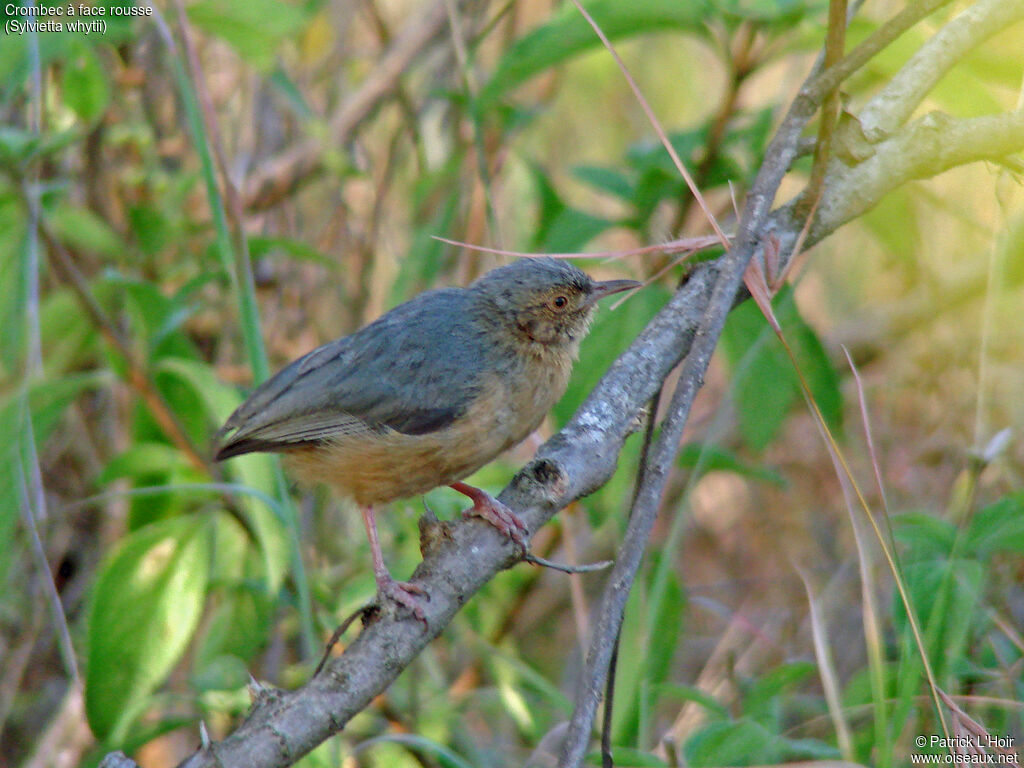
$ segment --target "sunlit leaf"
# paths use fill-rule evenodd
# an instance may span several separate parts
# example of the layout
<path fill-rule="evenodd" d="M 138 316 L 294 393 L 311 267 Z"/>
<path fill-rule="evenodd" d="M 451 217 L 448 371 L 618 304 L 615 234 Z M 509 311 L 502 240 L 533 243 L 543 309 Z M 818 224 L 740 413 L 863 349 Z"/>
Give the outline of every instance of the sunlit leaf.
<path fill-rule="evenodd" d="M 293 38 L 305 24 L 306 14 L 300 6 L 280 0 L 247 0 L 243 2 L 231 2 L 227 0 L 202 0 L 187 7 L 187 13 L 191 22 L 209 34 L 222 38 L 243 58 L 259 70 L 269 70 L 275 62 L 277 48 L 282 42 Z"/>
<path fill-rule="evenodd" d="M 154 523 L 127 537 L 105 561 L 96 580 L 89 616 L 88 666 L 85 699 L 88 721 L 97 738 L 121 738 L 141 704 L 161 684 L 183 653 L 197 625 L 205 598 L 210 552 L 210 522 L 200 517 L 185 516 Z"/>
<path fill-rule="evenodd" d="M 106 74 L 100 61 L 91 47 L 83 43 L 79 45 L 75 55 L 66 62 L 63 74 L 63 95 L 65 101 L 85 123 L 91 123 L 99 119 L 106 109 L 110 99 L 110 88 Z"/>
<path fill-rule="evenodd" d="M 601 46 L 601 42 L 587 22 L 571 3 L 563 4 L 552 20 L 531 32 L 508 48 L 479 96 L 479 105 L 483 108 L 529 78 L 584 51 Z M 706 0 L 680 3 L 673 0 L 634 0 L 627 3 L 620 0 L 599 0 L 583 4 L 608 38 L 614 41 L 649 31 L 682 30 L 693 31 L 699 29 L 708 12 Z"/>

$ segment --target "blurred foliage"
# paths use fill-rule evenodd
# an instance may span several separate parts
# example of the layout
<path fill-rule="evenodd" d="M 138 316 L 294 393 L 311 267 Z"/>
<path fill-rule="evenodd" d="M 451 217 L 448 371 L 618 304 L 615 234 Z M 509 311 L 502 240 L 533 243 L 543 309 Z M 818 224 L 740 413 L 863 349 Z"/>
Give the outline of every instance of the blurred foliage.
<path fill-rule="evenodd" d="M 198 720 L 219 739 L 246 714 L 248 675 L 290 688 L 309 678 L 318 642 L 374 592 L 359 519 L 320 492 L 286 487 L 271 457 L 255 455 L 211 466 L 208 440 L 268 365 L 274 368 L 432 286 L 466 283 L 501 260 L 451 247 L 433 236 L 521 250 L 565 252 L 630 248 L 708 231 L 700 211 L 597 38 L 572 4 L 450 2 L 452 16 L 399 77 L 380 63 L 426 6 L 407 2 L 200 0 L 137 17 L 130 2 L 100 0 L 106 33 L 5 34 L 0 48 L 0 434 L 8 436 L 0 472 L 0 765 L 91 763 L 117 747 L 154 766 L 172 765 L 194 748 Z M 938 733 L 904 610 L 880 561 L 866 564 L 880 584 L 884 668 L 870 669 L 855 546 L 831 461 L 804 409 L 794 370 L 752 301 L 733 311 L 674 471 L 649 559 L 631 596 L 623 628 L 611 736 L 616 765 L 738 765 L 839 758 L 841 749 L 822 689 L 804 590 L 789 561 L 804 563 L 823 588 L 855 760 L 881 766 L 905 763 L 914 735 Z M 897 192 L 817 249 L 774 305 L 817 404 L 863 479 L 873 474 L 843 344 L 861 369 L 900 562 L 937 679 L 994 732 L 1022 743 L 1024 499 L 1021 495 L 1024 380 L 1020 369 L 1024 198 L 1007 170 L 968 168 Z M 407 672 L 344 731 L 302 760 L 305 766 L 519 766 L 570 715 L 574 674 L 601 576 L 567 577 L 522 566 L 493 580 Z M 595 0 L 586 6 L 624 57 L 720 221 L 728 221 L 757 169 L 775 125 L 823 38 L 824 0 Z M 644 291 L 599 313 L 569 387 L 541 435 L 565 423 L 612 362 L 666 301 L 687 270 L 661 255 L 581 264 L 596 275 L 657 276 Z M 628 440 L 613 479 L 538 535 L 536 549 L 558 559 L 612 557 L 627 517 L 642 440 Z M 939 82 L 927 106 L 973 116 L 1014 106 L 1020 77 L 1020 30 L 1013 29 L 971 52 Z M 951 11 L 903 35 L 846 85 L 851 110 L 890 78 Z M 391 570 L 402 577 L 419 561 L 416 499 L 390 509 L 382 533 Z M 239 228 L 216 158 L 222 156 L 244 202 L 255 173 L 282 168 L 282 195 L 268 208 L 252 204 Z M 333 131 L 367 84 L 389 79 L 385 97 L 339 140 Z M 531 453 L 530 443 L 480 471 L 471 481 L 496 492 Z M 76 688 L 44 585 L 55 585 L 84 686 Z M 426 500 L 443 517 L 459 513 L 456 495 L 437 489 Z M 1006 426 L 1016 430 L 1002 451 L 982 456 L 979 445 Z M 850 44 L 869 36 L 883 19 L 864 14 L 852 22 Z M 314 159 L 293 179 L 294 152 L 312 144 Z"/>

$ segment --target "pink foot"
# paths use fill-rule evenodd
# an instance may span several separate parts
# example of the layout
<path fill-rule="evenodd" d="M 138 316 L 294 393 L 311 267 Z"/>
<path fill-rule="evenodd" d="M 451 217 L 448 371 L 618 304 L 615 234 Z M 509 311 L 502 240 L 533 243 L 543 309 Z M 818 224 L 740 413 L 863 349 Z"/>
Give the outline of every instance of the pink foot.
<path fill-rule="evenodd" d="M 469 497 L 473 502 L 473 507 L 463 513 L 463 517 L 478 517 L 484 519 L 517 544 L 525 554 L 529 548 L 528 538 L 529 530 L 525 523 L 509 508 L 486 492 L 461 482 L 451 484 L 451 488 Z"/>
<path fill-rule="evenodd" d="M 429 597 L 424 589 L 411 583 L 397 581 L 388 575 L 384 577 L 377 576 L 378 600 L 387 600 L 410 611 L 417 620 L 426 626 L 427 624 L 423 607 L 423 599 L 429 600 Z"/>

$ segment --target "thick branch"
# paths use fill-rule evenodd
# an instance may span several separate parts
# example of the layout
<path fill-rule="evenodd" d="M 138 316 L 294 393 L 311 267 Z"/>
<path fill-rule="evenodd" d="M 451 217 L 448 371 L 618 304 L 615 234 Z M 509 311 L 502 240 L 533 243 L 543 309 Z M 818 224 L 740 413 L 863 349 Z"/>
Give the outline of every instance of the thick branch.
<path fill-rule="evenodd" d="M 923 116 L 886 140 L 875 145 L 872 157 L 852 166 L 840 158 L 834 158 L 830 164 L 811 235 L 817 240 L 874 207 L 887 193 L 910 181 L 931 177 L 957 166 L 984 160 L 997 160 L 1011 154 L 1024 150 L 1024 110 L 1010 113 L 963 119 L 955 119 L 937 112 Z"/>
<path fill-rule="evenodd" d="M 860 112 L 857 121 L 866 140 L 872 144 L 884 139 L 906 122 L 920 103 L 945 73 L 971 50 L 992 36 L 1024 18 L 1024 0 L 980 0 L 953 19 L 924 44 L 893 78 L 880 90 Z"/>

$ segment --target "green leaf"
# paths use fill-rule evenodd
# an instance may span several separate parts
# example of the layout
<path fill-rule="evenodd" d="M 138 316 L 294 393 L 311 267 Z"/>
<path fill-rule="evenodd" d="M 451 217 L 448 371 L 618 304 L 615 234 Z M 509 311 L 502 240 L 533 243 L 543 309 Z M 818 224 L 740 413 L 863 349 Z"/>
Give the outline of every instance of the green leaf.
<path fill-rule="evenodd" d="M 756 451 L 762 450 L 778 432 L 789 410 L 798 398 L 798 387 L 784 352 L 775 344 L 768 326 L 753 300 L 748 300 L 731 312 L 722 334 L 720 347 L 732 370 L 733 380 L 732 388 L 740 433 L 747 445 Z"/>
<path fill-rule="evenodd" d="M 540 250 L 542 245 L 548 238 L 548 234 L 555 220 L 568 208 L 555 188 L 545 169 L 536 164 L 530 164 L 530 170 L 532 179 L 536 187 L 536 195 L 538 203 L 537 214 L 537 220 L 532 239 L 532 247 L 536 250 Z"/>
<path fill-rule="evenodd" d="M 612 761 L 615 766 L 628 766 L 632 768 L 669 768 L 669 764 L 655 755 L 638 749 L 618 746 L 612 748 Z M 589 753 L 586 758 L 586 763 L 592 765 L 602 765 L 602 759 L 600 753 Z"/>
<path fill-rule="evenodd" d="M 165 443 L 140 441 L 132 444 L 130 448 L 109 461 L 97 480 L 100 484 L 105 485 L 119 478 L 138 478 L 164 474 L 175 468 L 183 468 L 189 465 L 179 450 Z"/>
<path fill-rule="evenodd" d="M 490 79 L 479 94 L 478 108 L 481 112 L 491 108 L 493 103 L 511 89 L 543 71 L 585 51 L 601 46 L 601 41 L 587 22 L 572 4 L 564 4 L 554 18 L 514 43 L 503 56 Z M 709 12 L 709 4 L 704 0 L 681 2 L 674 0 L 597 0 L 584 6 L 610 40 L 614 41 L 652 31 L 678 30 L 699 31 Z"/>
<path fill-rule="evenodd" d="M 101 117 L 107 108 L 110 98 L 110 88 L 106 74 L 100 61 L 90 45 L 83 43 L 79 45 L 75 55 L 66 62 L 63 74 L 63 95 L 65 101 L 85 123 L 93 123 Z"/>
<path fill-rule="evenodd" d="M 66 408 L 83 392 L 112 384 L 113 380 L 109 373 L 105 371 L 73 374 L 54 379 L 46 379 L 33 384 L 29 392 L 29 402 L 37 445 L 42 446 L 59 423 Z M 4 427 L 0 432 L 4 435 L 14 435 L 21 427 L 21 401 L 19 392 L 0 398 L 0 426 Z"/>
<path fill-rule="evenodd" d="M 170 237 L 171 227 L 167 219 L 156 207 L 146 204 L 142 204 L 129 207 L 128 214 L 132 232 L 141 250 L 148 255 L 154 255 L 163 249 Z"/>
<path fill-rule="evenodd" d="M 620 172 L 610 168 L 595 166 L 584 165 L 573 167 L 572 172 L 578 179 L 592 187 L 620 198 L 627 201 L 632 201 L 634 194 L 633 186 L 627 177 Z"/>
<path fill-rule="evenodd" d="M 1024 555 L 1024 495 L 1018 493 L 1004 498 L 978 511 L 971 519 L 964 543 L 964 550 L 981 559 L 985 559 L 995 552 L 1005 551 Z"/>
<path fill-rule="evenodd" d="M 300 241 L 289 238 L 275 237 L 251 236 L 249 240 L 250 257 L 255 259 L 277 251 L 281 251 L 297 260 L 306 261 L 332 268 L 338 267 L 338 260 Z"/>
<path fill-rule="evenodd" d="M 972 628 L 983 629 L 984 625 L 977 613 L 983 608 L 983 593 L 987 574 L 984 565 L 978 561 L 959 558 L 947 559 L 926 559 L 904 564 L 903 574 L 912 603 L 925 634 L 925 642 L 935 675 L 942 682 L 953 665 L 961 660 L 966 649 Z M 894 623 L 902 632 L 908 629 L 903 603 L 894 597 Z"/>
<path fill-rule="evenodd" d="M 552 253 L 575 253 L 583 250 L 587 243 L 599 234 L 613 226 L 613 222 L 573 208 L 565 208 L 552 220 L 540 250 Z"/>
<path fill-rule="evenodd" d="M 926 513 L 908 512 L 892 516 L 893 532 L 897 541 L 907 546 L 909 550 L 915 553 L 915 557 L 919 559 L 926 557 L 947 557 L 951 551 L 956 534 L 956 528 L 947 521 Z"/>
<path fill-rule="evenodd" d="M 729 718 L 729 710 L 712 695 L 695 686 L 666 683 L 658 687 L 658 694 L 669 696 L 676 700 L 696 703 L 705 709 L 709 715 L 715 718 L 725 719 Z"/>
<path fill-rule="evenodd" d="M 267 579 L 253 578 L 243 578 L 244 574 L 234 578 L 235 585 L 218 594 L 208 620 L 204 622 L 204 631 L 195 655 L 196 665 L 201 667 L 225 655 L 249 661 L 265 646 L 268 635 L 274 624 L 274 618 L 279 607 L 275 594 L 269 593 L 265 585 Z M 250 545 L 248 558 L 244 549 L 239 553 L 238 562 L 239 569 L 255 569 L 248 565 L 254 561 Z M 217 554 L 218 560 L 224 560 L 219 548 Z"/>
<path fill-rule="evenodd" d="M 87 315 L 80 310 L 81 305 L 69 288 L 56 288 L 43 299 L 40 309 L 40 333 L 42 338 L 44 367 L 47 375 L 56 378 L 95 364 L 99 334 Z"/>
<path fill-rule="evenodd" d="M 192 687 L 200 691 L 227 691 L 243 688 L 247 685 L 249 676 L 245 662 L 237 656 L 227 654 L 216 657 L 189 676 Z"/>
<path fill-rule="evenodd" d="M 843 423 L 843 403 L 839 375 L 832 363 L 817 333 L 805 322 L 798 310 L 791 287 L 787 286 L 777 295 L 775 302 L 777 316 L 802 372 L 806 378 L 812 397 L 821 411 L 825 421 L 837 439 L 842 437 Z M 787 364 L 792 371 L 792 365 L 787 359 Z"/>
<path fill-rule="evenodd" d="M 35 158 L 56 152 L 80 138 L 78 132 L 74 130 L 40 134 L 10 126 L 0 126 L 0 164 L 21 168 Z"/>
<path fill-rule="evenodd" d="M 779 699 L 783 693 L 791 691 L 799 684 L 815 674 L 817 667 L 812 662 L 791 662 L 782 664 L 770 670 L 747 687 L 743 696 L 743 713 L 769 727 L 780 725 L 776 721 Z"/>
<path fill-rule="evenodd" d="M 778 762 L 782 755 L 773 734 L 758 723 L 748 719 L 743 719 L 735 722 L 712 722 L 698 731 L 684 744 L 684 753 L 689 766 L 736 766 Z"/>
<path fill-rule="evenodd" d="M 152 524 L 127 537 L 105 561 L 97 578 L 88 620 L 88 666 L 85 696 L 86 713 L 91 728 L 99 739 L 121 740 L 151 693 L 165 680 L 185 649 L 197 625 L 205 599 L 210 552 L 210 517 L 184 516 Z"/>
<path fill-rule="evenodd" d="M 128 247 L 116 232 L 105 222 L 88 209 L 63 203 L 50 214 L 50 222 L 62 239 L 76 247 L 95 254 L 110 257 L 118 261 L 123 260 L 129 252 Z"/>
<path fill-rule="evenodd" d="M 261 553 L 253 545 L 253 540 L 236 517 L 229 515 L 219 515 L 214 534 L 214 553 L 210 577 L 211 585 L 210 606 L 204 618 L 202 633 L 195 642 L 193 656 L 194 668 L 200 669 L 222 656 L 232 656 L 249 662 L 265 645 L 279 606 L 277 593 L 269 590 Z"/>
<path fill-rule="evenodd" d="M 740 766 L 745 765 L 776 764 L 785 760 L 794 761 L 813 759 L 834 759 L 840 756 L 835 748 L 815 739 L 791 739 L 774 732 L 747 718 L 731 722 L 713 722 L 701 729 L 684 744 L 684 753 L 690 766 Z"/>
<path fill-rule="evenodd" d="M 397 744 L 402 745 L 415 753 L 421 752 L 435 758 L 438 764 L 446 768 L 474 768 L 468 762 L 444 745 L 426 737 L 410 734 L 389 734 L 361 741 L 353 751 L 354 755 L 380 744 Z M 390 764 L 387 760 L 381 764 Z"/>
<path fill-rule="evenodd" d="M 720 13 L 733 16 L 743 20 L 767 23 L 791 25 L 808 15 L 817 15 L 827 8 L 826 0 L 719 0 L 715 7 Z"/>
<path fill-rule="evenodd" d="M 3 43 L 0 47 L 0 86 L 9 93 L 11 89 L 21 86 L 26 81 L 33 69 L 34 60 L 29 43 L 34 39 L 38 47 L 38 66 L 45 67 L 53 60 L 62 58 L 77 42 L 73 35 L 48 33 L 34 35 L 28 34 L 4 34 Z M 0 23 L 5 23 L 11 18 L 25 19 L 22 14 L 8 14 L 7 10 L 11 5 L 3 2 L 0 6 Z M 15 7 L 24 7 L 25 3 L 17 3 Z"/>
<path fill-rule="evenodd" d="M 723 448 L 707 444 L 690 443 L 683 446 L 678 455 L 678 461 L 681 466 L 697 469 L 701 475 L 713 471 L 727 471 L 746 477 L 767 482 L 784 487 L 786 482 L 782 475 L 762 465 L 751 464 L 743 461 L 733 453 Z"/>
<path fill-rule="evenodd" d="M 240 3 L 229 0 L 202 0 L 187 7 L 187 13 L 191 22 L 208 33 L 224 40 L 243 58 L 260 71 L 269 71 L 275 64 L 277 47 L 284 41 L 294 38 L 305 24 L 306 15 L 303 9 L 296 5 L 278 0 L 246 0 Z"/>
<path fill-rule="evenodd" d="M 279 509 L 272 509 L 256 498 L 245 496 L 239 500 L 261 548 L 269 592 L 275 592 L 280 587 L 290 562 L 288 539 Z M 207 411 L 207 422 L 222 424 L 241 401 L 237 392 L 219 380 L 211 367 L 196 361 L 178 358 L 165 358 L 158 363 L 157 371 L 174 376 L 193 391 Z M 230 472 L 244 484 L 262 492 L 264 496 L 273 498 L 276 494 L 270 457 L 263 453 L 236 458 L 228 466 Z"/>

